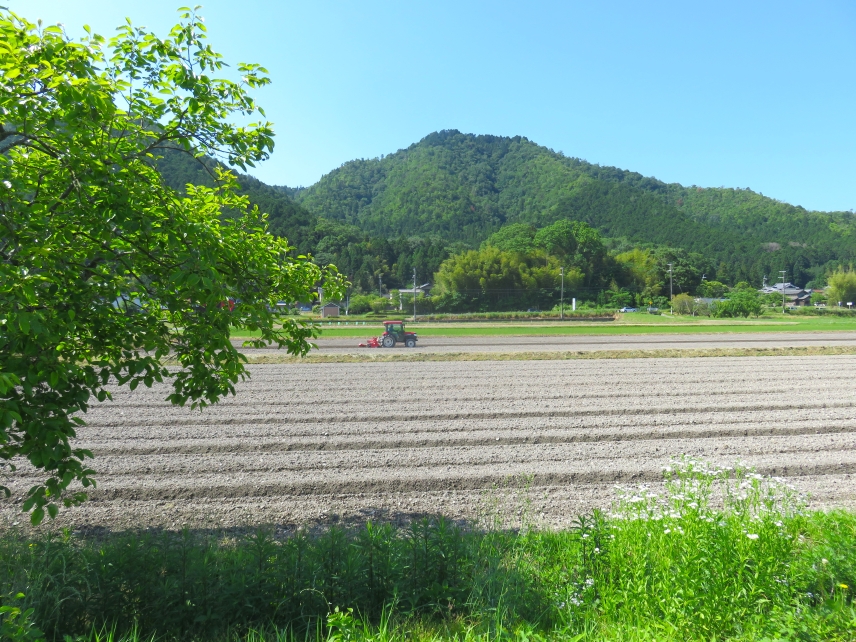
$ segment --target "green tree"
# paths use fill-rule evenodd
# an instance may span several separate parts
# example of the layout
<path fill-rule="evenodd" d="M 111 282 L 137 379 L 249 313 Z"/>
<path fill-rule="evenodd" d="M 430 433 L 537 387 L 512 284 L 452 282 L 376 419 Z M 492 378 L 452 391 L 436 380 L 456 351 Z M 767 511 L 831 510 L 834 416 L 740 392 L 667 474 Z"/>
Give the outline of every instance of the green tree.
<path fill-rule="evenodd" d="M 521 223 L 517 223 L 505 226 L 493 234 L 485 241 L 484 245 L 493 247 L 505 252 L 509 252 L 523 254 L 530 254 L 536 249 L 535 238 L 536 231 L 532 226 Z"/>
<path fill-rule="evenodd" d="M 726 295 L 729 289 L 727 285 L 718 281 L 712 280 L 707 280 L 700 283 L 697 289 L 697 293 L 700 297 L 709 298 L 720 298 Z"/>
<path fill-rule="evenodd" d="M 856 272 L 852 268 L 848 269 L 840 268 L 829 276 L 827 281 L 828 285 L 826 293 L 829 304 L 837 306 L 840 301 L 843 307 L 849 302 L 856 304 Z"/>
<path fill-rule="evenodd" d="M 662 287 L 661 278 L 656 261 L 648 250 L 638 248 L 617 254 L 614 258 L 624 273 L 624 280 L 636 291 L 640 293 L 642 301 L 647 301 L 660 294 Z"/>
<path fill-rule="evenodd" d="M 566 219 L 562 219 L 553 224 L 538 230 L 534 238 L 534 243 L 536 247 L 540 248 L 550 255 L 562 259 L 573 256 L 576 252 L 578 245 L 577 239 L 575 233 L 576 230 L 574 222 Z"/>
<path fill-rule="evenodd" d="M 828 298 L 826 293 L 820 292 L 814 292 L 811 296 L 810 301 L 812 305 L 822 305 L 820 304 L 826 305 Z"/>
<path fill-rule="evenodd" d="M 719 318 L 728 318 L 758 316 L 762 313 L 762 301 L 760 296 L 757 291 L 749 287 L 741 287 L 742 283 L 736 286 L 728 295 L 726 301 L 716 302 L 711 306 L 711 316 Z"/>
<path fill-rule="evenodd" d="M 667 247 L 657 247 L 653 253 L 661 278 L 661 286 L 664 293 L 669 293 L 669 264 L 672 264 L 672 274 L 673 294 L 688 293 L 696 290 L 701 281 L 701 277 L 705 270 L 710 271 L 710 268 L 703 256 L 695 253 L 691 253 L 679 248 Z"/>
<path fill-rule="evenodd" d="M 267 84 L 265 69 L 253 64 L 238 64 L 239 82 L 216 78 L 225 64 L 206 42 L 202 20 L 188 9 L 165 40 L 127 23 L 110 42 L 90 33 L 80 42 L 71 41 L 59 27 L 35 25 L 7 11 L 0 11 L 0 291 L 0 460 L 10 467 L 24 457 L 48 479 L 29 490 L 23 506 L 34 523 L 86 498 L 81 490 L 94 485 L 89 451 L 71 446 L 92 398 L 103 401 L 111 396 L 107 385 L 150 386 L 156 381 L 172 379 L 171 402 L 201 408 L 235 392 L 235 384 L 246 376 L 245 359 L 230 343 L 231 326 L 258 331 L 254 345 L 278 344 L 297 354 L 305 353 L 314 328 L 291 319 L 277 328 L 270 306 L 278 301 L 309 300 L 314 284 L 323 279 L 331 297 L 342 285 L 334 269 L 322 270 L 303 257 L 294 258 L 286 241 L 266 233 L 266 217 L 235 192 L 239 188 L 231 174 L 215 169 L 213 187 L 188 187 L 184 196 L 165 184 L 153 165 L 166 147 L 244 167 L 267 157 L 273 146 L 271 127 L 247 91 Z M 241 118 L 262 115 L 256 124 L 240 125 Z M 179 366 L 172 370 L 163 366 L 168 354 Z"/>
<path fill-rule="evenodd" d="M 535 257 L 513 252 L 506 252 L 489 245 L 480 250 L 474 250 L 451 257 L 444 262 L 435 276 L 435 293 L 438 298 L 437 307 L 466 309 L 478 305 L 493 308 L 511 308 L 537 304 L 552 300 L 559 282 L 559 267 L 554 260 L 545 266 Z M 578 270 L 570 269 L 565 272 L 566 293 L 580 285 L 583 276 Z"/>
<path fill-rule="evenodd" d="M 708 307 L 702 303 L 698 301 L 693 296 L 683 293 L 674 297 L 672 304 L 673 309 L 675 314 L 680 315 L 689 315 L 693 316 L 700 315 L 707 313 Z"/>

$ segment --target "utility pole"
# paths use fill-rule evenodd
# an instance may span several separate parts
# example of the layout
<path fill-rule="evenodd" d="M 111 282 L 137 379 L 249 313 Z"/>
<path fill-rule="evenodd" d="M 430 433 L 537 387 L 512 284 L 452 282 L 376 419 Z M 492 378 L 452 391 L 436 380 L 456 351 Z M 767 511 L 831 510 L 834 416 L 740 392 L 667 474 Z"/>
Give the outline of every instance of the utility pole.
<path fill-rule="evenodd" d="M 670 278 L 670 313 L 673 314 L 673 302 L 672 304 L 673 296 L 673 263 L 668 263 Z"/>
<path fill-rule="evenodd" d="M 783 315 L 785 312 L 785 282 L 786 270 L 780 270 L 779 272 L 781 275 L 782 297 L 782 309 Z"/>
<path fill-rule="evenodd" d="M 379 296 L 383 297 L 382 290 L 382 277 L 379 273 L 378 279 L 379 283 Z"/>
<path fill-rule="evenodd" d="M 564 267 L 560 267 L 561 283 L 560 306 L 560 319 L 563 320 L 564 318 L 563 297 L 564 299 Z"/>
<path fill-rule="evenodd" d="M 417 289 L 416 282 L 417 272 L 414 266 L 413 275 L 413 321 L 415 322 L 417 318 L 416 297 L 416 287 Z"/>

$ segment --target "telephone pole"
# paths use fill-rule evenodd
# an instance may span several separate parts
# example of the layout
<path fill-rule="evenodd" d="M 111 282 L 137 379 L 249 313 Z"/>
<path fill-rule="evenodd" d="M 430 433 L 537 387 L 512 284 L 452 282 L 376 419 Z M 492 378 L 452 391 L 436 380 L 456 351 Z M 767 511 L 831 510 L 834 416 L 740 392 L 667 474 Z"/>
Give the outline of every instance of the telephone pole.
<path fill-rule="evenodd" d="M 563 297 L 564 299 L 564 267 L 560 267 L 561 283 L 560 306 L 560 319 L 563 320 L 564 318 Z"/>
<path fill-rule="evenodd" d="M 673 302 L 672 304 L 673 296 L 673 263 L 668 264 L 669 269 L 670 281 L 670 313 L 673 314 Z"/>
<path fill-rule="evenodd" d="M 381 297 L 383 296 L 382 291 L 382 277 L 379 273 L 378 279 L 379 283 L 379 296 Z"/>
<path fill-rule="evenodd" d="M 785 312 L 785 282 L 786 270 L 782 270 L 778 272 L 781 274 L 782 298 L 782 309 L 783 315 Z"/>
<path fill-rule="evenodd" d="M 417 272 L 414 266 L 413 275 L 413 317 L 414 323 L 417 319 L 416 296 L 416 288 L 417 288 L 416 284 Z"/>

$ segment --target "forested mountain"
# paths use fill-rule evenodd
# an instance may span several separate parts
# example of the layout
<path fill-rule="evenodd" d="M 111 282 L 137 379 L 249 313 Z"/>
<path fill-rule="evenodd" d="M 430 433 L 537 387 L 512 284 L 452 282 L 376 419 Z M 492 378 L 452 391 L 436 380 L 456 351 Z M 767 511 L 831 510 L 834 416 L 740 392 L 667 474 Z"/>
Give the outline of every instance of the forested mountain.
<path fill-rule="evenodd" d="M 732 284 L 742 280 L 758 285 L 766 274 L 774 281 L 781 269 L 787 270 L 788 280 L 802 285 L 819 282 L 834 266 L 856 262 L 856 218 L 851 212 L 812 212 L 742 189 L 683 187 L 612 167 L 603 167 L 557 153 L 521 137 L 474 136 L 450 130 L 432 134 L 408 148 L 378 159 L 352 161 L 327 174 L 316 185 L 300 190 L 270 186 L 244 174 L 238 176 L 243 192 L 269 216 L 271 232 L 287 237 L 300 253 L 311 253 L 320 264 L 333 263 L 362 291 L 376 291 L 380 279 L 387 288 L 409 286 L 415 267 L 420 282 L 431 281 L 445 259 L 478 247 L 502 227 L 522 222 L 538 230 L 559 221 L 582 221 L 597 229 L 615 255 L 640 247 L 664 265 L 682 253 L 694 276 L 685 282 L 690 286 L 702 276 Z M 210 169 L 184 152 L 169 149 L 157 164 L 169 184 L 180 190 L 187 183 L 212 184 Z M 585 276 L 590 288 L 617 280 L 613 272 L 606 271 L 595 279 L 593 273 Z"/>
<path fill-rule="evenodd" d="M 521 137 L 474 136 L 452 130 L 434 133 L 408 148 L 378 159 L 352 161 L 324 176 L 318 183 L 298 193 L 296 199 L 312 213 L 355 226 L 371 234 L 385 237 L 432 234 L 458 239 L 475 246 L 503 225 L 522 221 L 539 227 L 561 219 L 583 220 L 610 237 L 624 237 L 631 242 L 667 245 L 703 254 L 711 260 L 721 280 L 760 282 L 763 275 L 774 275 L 786 268 L 789 280 L 803 284 L 824 274 L 833 264 L 856 261 L 856 220 L 851 212 L 815 213 L 742 189 L 683 187 L 612 167 L 603 167 L 557 153 Z"/>
<path fill-rule="evenodd" d="M 248 175 L 238 174 L 238 180 L 241 186 L 240 193 L 248 196 L 252 204 L 258 205 L 259 209 L 269 215 L 270 231 L 277 235 L 286 237 L 300 254 L 314 253 L 317 242 L 315 231 L 319 218 L 294 201 L 289 195 L 290 190 L 280 187 L 270 186 Z M 182 192 L 187 184 L 214 186 L 213 169 L 216 163 L 208 159 L 197 159 L 185 152 L 177 149 L 164 149 L 161 156 L 157 161 L 157 165 L 168 186 Z"/>
<path fill-rule="evenodd" d="M 465 244 L 436 235 L 397 235 L 389 237 L 367 233 L 356 226 L 312 213 L 292 199 L 295 190 L 284 187 L 270 186 L 250 176 L 238 174 L 241 193 L 247 195 L 251 202 L 269 215 L 269 229 L 274 234 L 286 237 L 299 254 L 312 254 L 316 262 L 323 265 L 332 263 L 355 284 L 357 290 L 376 291 L 380 281 L 385 289 L 410 286 L 415 267 L 420 283 L 431 280 L 443 261 L 454 253 L 467 249 Z M 213 169 L 216 163 L 209 159 L 197 159 L 184 151 L 173 149 L 164 149 L 156 163 L 167 184 L 180 192 L 189 184 L 214 186 Z"/>

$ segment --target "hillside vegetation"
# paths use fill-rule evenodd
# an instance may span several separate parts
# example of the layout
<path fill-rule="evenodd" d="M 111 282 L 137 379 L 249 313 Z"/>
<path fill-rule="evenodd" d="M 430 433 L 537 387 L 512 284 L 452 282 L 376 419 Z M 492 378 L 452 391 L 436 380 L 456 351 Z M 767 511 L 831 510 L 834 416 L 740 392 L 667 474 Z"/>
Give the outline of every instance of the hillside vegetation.
<path fill-rule="evenodd" d="M 318 183 L 297 193 L 297 200 L 313 213 L 356 226 L 367 233 L 385 236 L 434 234 L 476 245 L 507 223 L 524 222 L 540 227 L 562 219 L 585 221 L 609 237 L 622 237 L 634 244 L 644 243 L 666 245 L 704 254 L 716 266 L 718 280 L 756 282 L 785 268 L 791 280 L 802 284 L 823 275 L 832 264 L 856 261 L 856 220 L 850 212 L 822 213 L 783 203 L 745 189 L 687 187 L 666 183 L 628 171 L 596 165 L 552 151 L 522 137 L 475 136 L 451 130 L 431 134 L 412 146 L 378 159 L 352 161 L 324 176 Z"/>
<path fill-rule="evenodd" d="M 561 221 L 585 222 L 599 233 L 611 257 L 623 256 L 628 269 L 615 270 L 615 261 L 605 260 L 599 273 L 586 272 L 577 296 L 593 299 L 604 290 L 624 288 L 645 298 L 662 289 L 667 263 L 678 261 L 687 276 L 680 280 L 680 291 L 694 290 L 703 277 L 732 285 L 744 281 L 758 287 L 765 275 L 773 282 L 783 268 L 794 284 L 819 286 L 836 267 L 856 262 L 856 219 L 852 212 L 810 212 L 745 189 L 688 187 L 665 183 L 634 172 L 592 164 L 542 147 L 523 137 L 476 136 L 451 130 L 433 133 L 408 148 L 380 158 L 347 162 L 305 190 L 270 186 L 246 175 L 238 177 L 245 193 L 270 216 L 270 232 L 287 237 L 300 253 L 311 253 L 320 264 L 334 263 L 353 283 L 356 293 L 410 286 L 415 268 L 419 282 L 434 281 L 445 260 L 479 249 L 488 238 L 508 226 L 524 224 L 534 231 Z M 186 153 L 170 150 L 157 162 L 168 183 L 180 190 L 185 183 L 210 184 L 211 178 L 204 165 Z M 640 261 L 657 267 L 645 279 L 628 273 L 639 272 Z"/>

